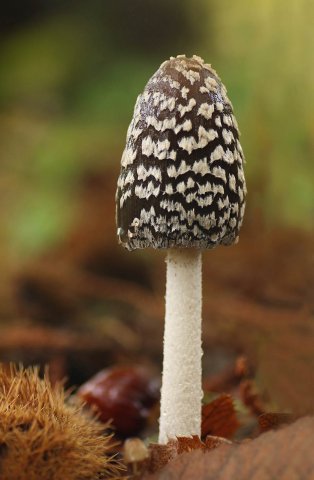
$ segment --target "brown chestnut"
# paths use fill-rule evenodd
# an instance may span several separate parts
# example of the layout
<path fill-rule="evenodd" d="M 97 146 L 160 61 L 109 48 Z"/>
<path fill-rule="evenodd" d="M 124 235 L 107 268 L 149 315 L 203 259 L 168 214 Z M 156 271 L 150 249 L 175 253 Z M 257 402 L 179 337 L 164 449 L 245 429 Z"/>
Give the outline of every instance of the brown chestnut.
<path fill-rule="evenodd" d="M 148 373 L 144 368 L 138 367 L 114 367 L 101 371 L 80 387 L 78 394 L 87 404 L 96 407 L 99 412 L 99 417 L 101 421 L 106 422 L 111 419 L 117 435 L 121 437 L 133 436 L 139 433 L 145 426 L 148 417 L 152 408 L 159 399 L 159 382 Z"/>

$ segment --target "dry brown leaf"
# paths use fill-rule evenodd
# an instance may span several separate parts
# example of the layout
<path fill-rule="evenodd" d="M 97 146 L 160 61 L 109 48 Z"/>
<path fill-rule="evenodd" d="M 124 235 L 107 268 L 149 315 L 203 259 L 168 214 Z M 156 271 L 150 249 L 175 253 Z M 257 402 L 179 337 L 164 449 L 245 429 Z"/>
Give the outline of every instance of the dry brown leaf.
<path fill-rule="evenodd" d="M 243 380 L 240 384 L 239 389 L 239 393 L 243 403 L 250 411 L 254 415 L 260 415 L 264 414 L 265 410 L 261 397 L 257 391 L 255 386 L 252 380 L 246 379 L 248 380 Z"/>
<path fill-rule="evenodd" d="M 236 358 L 234 363 L 230 365 L 223 371 L 215 375 L 211 375 L 203 381 L 203 390 L 206 392 L 229 392 L 239 385 L 243 378 L 247 377 L 250 372 L 251 367 L 246 356 L 241 355 Z"/>
<path fill-rule="evenodd" d="M 210 450 L 216 448 L 221 445 L 226 444 L 228 444 L 229 445 L 233 443 L 225 438 L 217 436 L 209 435 L 204 439 L 205 449 L 206 450 Z"/>
<path fill-rule="evenodd" d="M 204 323 L 203 341 L 207 352 L 219 343 L 227 347 L 232 346 L 237 351 L 244 352 L 248 357 L 250 364 L 256 365 L 257 371 L 256 377 L 265 394 L 265 399 L 281 411 L 292 411 L 301 415 L 313 413 L 314 382 L 309 381 L 313 377 L 314 358 L 313 354 L 314 346 L 313 323 L 314 302 L 313 289 L 313 231 L 306 236 L 300 231 L 285 229 L 259 230 L 258 240 L 252 223 L 252 229 L 244 231 L 235 251 L 217 249 L 210 254 L 210 262 L 204 262 L 204 289 L 213 293 L 204 297 L 203 311 Z M 205 322 L 208 317 L 211 321 Z"/>
<path fill-rule="evenodd" d="M 261 415 L 260 415 L 258 419 L 261 432 L 265 432 L 270 430 L 275 429 L 284 425 L 290 424 L 294 421 L 296 420 L 296 416 L 292 414 L 288 413 L 265 413 Z"/>
<path fill-rule="evenodd" d="M 204 451 L 213 449 L 223 444 L 231 444 L 231 442 L 222 437 L 208 435 L 203 442 L 198 436 L 186 437 L 178 437 L 169 441 L 166 445 L 156 444 L 150 444 L 149 449 L 150 455 L 147 463 L 145 466 L 147 471 L 152 472 L 156 472 L 166 465 L 169 461 L 174 459 L 177 456 L 183 453 L 190 452 L 194 450 L 200 450 Z"/>
<path fill-rule="evenodd" d="M 202 411 L 202 439 L 208 435 L 211 435 L 220 437 L 229 438 L 233 435 L 239 426 L 239 423 L 237 419 L 232 397 L 225 394 L 220 396 L 208 404 L 203 406 Z"/>
<path fill-rule="evenodd" d="M 177 453 L 180 454 L 198 449 L 204 449 L 205 445 L 197 435 L 195 435 L 191 437 L 177 437 Z"/>
<path fill-rule="evenodd" d="M 143 480 L 237 480 L 314 480 L 314 417 L 306 417 L 278 431 L 270 431 L 251 441 L 246 441 L 241 444 L 224 445 L 210 452 L 204 452 L 200 450 L 184 453 L 173 460 L 160 471 L 153 474 L 144 476 Z"/>
<path fill-rule="evenodd" d="M 149 455 L 150 453 L 149 462 L 147 468 L 148 471 L 153 472 L 159 471 L 163 467 L 171 460 L 175 458 L 178 454 L 178 449 L 177 440 L 170 440 L 166 445 L 162 444 L 150 444 L 149 449 Z"/>

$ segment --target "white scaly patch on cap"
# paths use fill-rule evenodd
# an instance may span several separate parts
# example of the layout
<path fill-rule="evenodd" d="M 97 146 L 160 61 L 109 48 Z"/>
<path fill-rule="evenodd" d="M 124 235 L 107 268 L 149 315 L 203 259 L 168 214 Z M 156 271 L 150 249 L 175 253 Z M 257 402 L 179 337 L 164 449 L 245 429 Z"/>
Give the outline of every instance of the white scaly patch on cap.
<path fill-rule="evenodd" d="M 203 148 L 210 142 L 217 138 L 218 134 L 216 130 L 212 129 L 206 131 L 202 125 L 198 129 L 198 140 L 197 142 L 193 136 L 188 137 L 184 137 L 177 143 L 182 149 L 187 151 L 190 155 L 193 150 Z"/>
<path fill-rule="evenodd" d="M 178 110 L 180 114 L 181 117 L 185 116 L 184 115 L 192 110 L 196 104 L 196 100 L 193 98 L 191 98 L 186 106 L 185 106 L 181 104 L 178 105 Z"/>
<path fill-rule="evenodd" d="M 213 113 L 215 109 L 214 104 L 202 103 L 199 108 L 197 112 L 197 115 L 201 115 L 208 120 L 211 119 Z"/>
<path fill-rule="evenodd" d="M 156 188 L 152 181 L 150 181 L 147 186 L 140 185 L 136 185 L 135 188 L 134 192 L 137 197 L 142 198 L 148 198 L 153 195 L 153 196 L 157 197 L 159 193 L 160 189 L 160 185 L 159 184 Z"/>
<path fill-rule="evenodd" d="M 148 157 L 152 155 L 156 158 L 160 160 L 167 158 L 167 154 L 169 150 L 170 144 L 169 140 L 167 139 L 166 139 L 162 141 L 158 140 L 157 142 L 154 142 L 151 137 L 152 136 L 148 136 L 143 138 L 142 143 L 142 154 Z"/>
<path fill-rule="evenodd" d="M 174 131 L 176 134 L 180 132 L 181 131 L 188 131 L 192 130 L 192 123 L 190 119 L 186 119 L 182 124 L 178 124 L 174 129 Z"/>
<path fill-rule="evenodd" d="M 234 140 L 234 137 L 232 131 L 225 129 L 222 130 L 222 135 L 224 140 L 227 145 L 231 144 Z"/>
<path fill-rule="evenodd" d="M 161 172 L 160 168 L 159 168 L 155 166 L 149 167 L 146 169 L 144 165 L 142 164 L 137 167 L 137 179 L 145 181 L 149 176 L 153 176 L 157 181 L 161 182 L 162 178 Z"/>
<path fill-rule="evenodd" d="M 137 152 L 136 148 L 134 151 L 131 147 L 126 147 L 124 151 L 122 156 L 121 163 L 122 167 L 126 168 L 127 166 L 132 165 L 137 156 Z"/>

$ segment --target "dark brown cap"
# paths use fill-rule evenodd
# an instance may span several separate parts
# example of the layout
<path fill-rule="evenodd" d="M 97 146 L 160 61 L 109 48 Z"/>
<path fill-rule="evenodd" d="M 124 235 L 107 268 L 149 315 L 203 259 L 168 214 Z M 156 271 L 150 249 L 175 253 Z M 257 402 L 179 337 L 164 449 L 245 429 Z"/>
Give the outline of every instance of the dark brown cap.
<path fill-rule="evenodd" d="M 137 99 L 132 120 L 127 133 L 126 146 L 121 159 L 121 168 L 116 196 L 118 237 L 123 246 L 130 250 L 147 247 L 160 248 L 190 247 L 201 248 L 212 248 L 219 244 L 229 245 L 236 242 L 244 213 L 246 189 L 243 167 L 243 154 L 239 139 L 239 131 L 226 90 L 216 72 L 199 57 L 187 58 L 181 55 L 163 63 L 147 84 L 143 92 Z"/>

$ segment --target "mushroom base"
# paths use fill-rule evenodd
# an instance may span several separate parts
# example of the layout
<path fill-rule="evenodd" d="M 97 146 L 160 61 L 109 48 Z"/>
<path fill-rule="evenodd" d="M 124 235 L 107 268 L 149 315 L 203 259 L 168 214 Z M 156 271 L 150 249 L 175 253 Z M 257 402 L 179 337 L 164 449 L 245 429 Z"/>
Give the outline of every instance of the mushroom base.
<path fill-rule="evenodd" d="M 163 375 L 162 382 L 159 443 L 166 443 L 171 438 L 182 436 L 201 435 L 201 403 L 203 395 L 201 381 L 201 359 L 202 355 L 201 338 L 201 316 L 202 294 L 201 265 L 201 251 L 194 249 L 170 249 L 167 254 L 166 312 L 165 317 L 164 348 Z"/>

